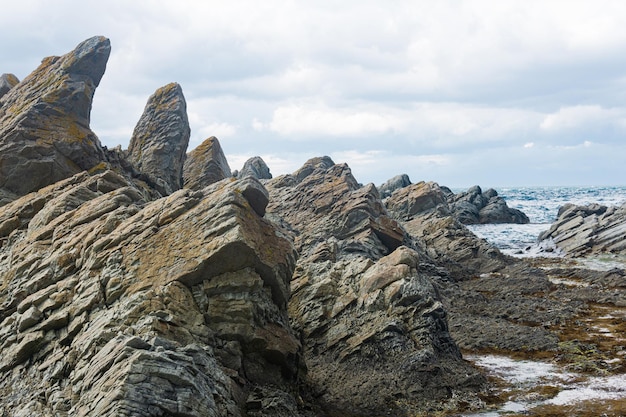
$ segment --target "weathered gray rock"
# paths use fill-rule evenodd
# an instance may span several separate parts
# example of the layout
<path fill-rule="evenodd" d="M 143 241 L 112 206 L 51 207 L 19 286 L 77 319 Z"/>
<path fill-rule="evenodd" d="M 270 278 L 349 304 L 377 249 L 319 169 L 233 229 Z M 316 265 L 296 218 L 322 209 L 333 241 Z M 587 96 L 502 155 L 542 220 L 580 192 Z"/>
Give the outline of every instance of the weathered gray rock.
<path fill-rule="evenodd" d="M 539 240 L 553 240 L 557 247 L 570 256 L 579 256 L 597 253 L 613 253 L 622 254 L 626 252 L 626 204 L 619 207 L 609 207 L 597 204 L 593 204 L 585 206 L 579 206 L 571 204 L 567 204 L 560 208 L 556 222 L 546 231 L 539 236 Z"/>
<path fill-rule="evenodd" d="M 5 95 L 5 94 L 19 83 L 19 79 L 13 74 L 9 74 L 5 73 L 0 76 L 0 98 Z"/>
<path fill-rule="evenodd" d="M 251 176 L 261 180 L 272 179 L 272 175 L 270 172 L 269 168 L 261 157 L 256 156 L 249 159 L 245 162 L 243 167 L 237 174 L 237 178 L 244 178 L 248 176 Z"/>
<path fill-rule="evenodd" d="M 281 222 L 293 235 L 300 256 L 291 282 L 292 296 L 289 302 L 289 310 L 293 326 L 301 333 L 308 372 L 306 392 L 323 408 L 325 415 L 403 415 L 440 407 L 453 397 L 468 400 L 484 382 L 482 376 L 463 361 L 457 348 L 447 331 L 446 315 L 434 285 L 428 258 L 404 243 L 411 244 L 411 240 L 399 224 L 388 216 L 375 185 L 360 186 L 345 164 L 335 165 L 329 157 L 311 159 L 292 175 L 280 176 L 265 183 L 271 196 L 267 215 Z"/>
<path fill-rule="evenodd" d="M 110 41 L 103 37 L 93 37 L 81 43 L 71 52 L 61 57 L 46 57 L 37 69 L 0 98 L 0 188 L 8 195 L 23 195 L 71 176 L 83 170 L 90 170 L 103 164 L 105 157 L 99 140 L 89 127 L 92 98 L 104 72 L 110 51 Z"/>
<path fill-rule="evenodd" d="M 197 190 L 224 179 L 232 176 L 229 166 L 220 144 L 216 137 L 210 137 L 188 154 L 184 164 L 183 173 L 184 187 Z"/>
<path fill-rule="evenodd" d="M 125 415 L 144 416 L 176 415 L 197 416 L 246 416 L 246 407 L 257 400 L 250 387 L 257 386 L 270 397 L 283 398 L 287 408 L 297 403 L 293 393 L 305 368 L 300 361 L 300 341 L 289 325 L 287 302 L 290 296 L 289 283 L 297 258 L 292 244 L 278 229 L 257 213 L 264 210 L 266 191 L 256 179 L 224 181 L 199 191 L 185 189 L 151 202 L 149 192 L 111 170 L 91 176 L 84 172 L 25 196 L 0 208 L 0 271 L 3 277 L 0 293 L 0 415 L 13 416 L 16 412 L 40 415 L 113 416 Z M 43 391 L 47 401 L 32 401 Z M 299 415 L 292 410 L 279 415 Z"/>
<path fill-rule="evenodd" d="M 149 184 L 159 190 L 162 195 L 167 195 L 181 188 L 183 184 L 183 167 L 190 134 L 190 130 L 186 108 L 186 102 L 180 85 L 176 83 L 171 83 L 160 88 L 149 98 L 143 113 L 134 130 L 127 152 L 128 158 Z"/>
<path fill-rule="evenodd" d="M 528 217 L 520 210 L 509 208 L 505 200 L 498 196 L 497 192 L 493 189 L 489 189 L 483 193 L 479 186 L 473 186 L 465 192 L 457 194 L 451 194 L 448 199 L 452 212 L 462 224 L 510 223 L 525 224 L 529 223 Z"/>
<path fill-rule="evenodd" d="M 379 186 L 378 189 L 382 199 L 389 197 L 394 191 L 411 185 L 410 177 L 406 174 L 402 174 L 394 177 Z"/>

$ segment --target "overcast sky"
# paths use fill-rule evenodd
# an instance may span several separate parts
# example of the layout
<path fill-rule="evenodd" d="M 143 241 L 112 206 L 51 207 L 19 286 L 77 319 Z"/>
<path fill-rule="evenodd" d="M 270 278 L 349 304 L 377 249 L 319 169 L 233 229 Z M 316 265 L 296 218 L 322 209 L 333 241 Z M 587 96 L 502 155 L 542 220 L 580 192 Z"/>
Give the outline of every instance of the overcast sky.
<path fill-rule="evenodd" d="M 347 162 L 359 182 L 379 184 L 396 174 L 407 173 L 413 182 L 428 180 L 452 187 L 538 185 L 626 185 L 626 1 L 620 0 L 521 0 L 257 1 L 147 1 L 111 0 L 107 1 L 21 0 L 3 3 L 0 20 L 0 73 L 14 73 L 20 80 L 36 68 L 44 56 L 65 54 L 86 38 L 102 34 L 111 40 L 112 52 L 92 109 L 92 127 L 104 145 L 126 147 L 148 97 L 159 87 L 173 81 L 180 83 L 186 97 L 192 133 L 190 150 L 210 136 L 218 136 L 232 169 L 239 169 L 248 157 L 261 155 L 275 176 L 294 171 L 312 156 L 330 155 L 336 163 Z"/>

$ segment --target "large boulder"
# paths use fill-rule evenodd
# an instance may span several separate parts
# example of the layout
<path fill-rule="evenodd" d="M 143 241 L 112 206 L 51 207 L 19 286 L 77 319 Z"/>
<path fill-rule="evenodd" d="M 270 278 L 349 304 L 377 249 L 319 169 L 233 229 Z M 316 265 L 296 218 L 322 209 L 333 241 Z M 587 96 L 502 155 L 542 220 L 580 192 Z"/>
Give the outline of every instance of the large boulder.
<path fill-rule="evenodd" d="M 192 189 L 200 189 L 221 180 L 232 176 L 229 166 L 218 139 L 215 137 L 210 137 L 188 154 L 184 163 L 183 174 L 184 187 Z"/>
<path fill-rule="evenodd" d="M 191 416 L 298 416 L 297 380 L 306 371 L 300 360 L 300 341 L 289 325 L 286 306 L 290 295 L 289 283 L 297 258 L 292 244 L 277 228 L 258 214 L 259 202 L 248 199 L 265 192 L 257 180 L 221 182 L 197 191 L 185 189 L 154 201 L 139 186 L 111 170 L 91 176 L 84 172 L 25 196 L 0 209 L 0 268 L 3 278 L 0 287 L 0 415 L 146 416 L 180 415 Z M 32 400 L 44 394 L 45 401 Z"/>
<path fill-rule="evenodd" d="M 289 310 L 293 326 L 301 333 L 308 372 L 306 390 L 307 396 L 322 407 L 324 415 L 410 415 L 443 407 L 461 399 L 467 402 L 485 381 L 481 375 L 464 361 L 447 328 L 446 312 L 441 303 L 432 274 L 436 269 L 425 256 L 411 247 L 411 241 L 398 222 L 389 217 L 374 185 L 360 186 L 346 164 L 336 164 L 328 157 L 310 159 L 294 174 L 277 177 L 265 183 L 271 196 L 267 214 L 291 232 L 300 255 L 291 283 L 292 293 Z"/>
<path fill-rule="evenodd" d="M 89 126 L 93 95 L 103 75 L 110 52 L 110 41 L 103 37 L 93 37 L 81 43 L 72 51 L 64 56 L 45 58 L 37 69 L 0 98 L 0 188 L 3 192 L 19 196 L 34 191 L 80 172 L 101 166 L 105 158 L 100 142 Z"/>
<path fill-rule="evenodd" d="M 150 97 L 140 118 L 134 130 L 127 152 L 128 158 L 149 184 L 159 190 L 162 195 L 167 195 L 183 187 L 183 167 L 190 136 L 190 130 L 186 108 L 186 102 L 180 85 L 176 83 L 170 83 L 160 88 Z"/>
<path fill-rule="evenodd" d="M 619 207 L 609 207 L 598 204 L 592 204 L 585 206 L 567 204 L 559 209 L 557 220 L 553 223 L 549 230 L 545 231 L 539 236 L 539 240 L 546 240 L 550 239 L 565 253 L 572 256 L 579 256 L 597 253 L 613 253 L 622 254 L 626 252 L 626 204 Z"/>

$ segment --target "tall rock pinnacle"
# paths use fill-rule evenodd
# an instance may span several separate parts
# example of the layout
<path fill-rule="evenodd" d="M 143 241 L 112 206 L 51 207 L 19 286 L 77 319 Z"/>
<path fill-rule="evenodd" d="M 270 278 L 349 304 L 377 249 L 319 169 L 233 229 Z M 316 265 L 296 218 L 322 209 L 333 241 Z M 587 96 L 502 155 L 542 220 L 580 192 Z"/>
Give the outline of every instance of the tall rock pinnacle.
<path fill-rule="evenodd" d="M 89 126 L 93 95 L 104 73 L 110 52 L 110 41 L 102 36 L 90 38 L 81 43 L 72 51 L 64 56 L 45 58 L 37 69 L 0 98 L 0 189 L 19 195 L 25 194 L 98 165 L 105 159 L 100 142 Z"/>
<path fill-rule="evenodd" d="M 128 157 L 138 170 L 163 194 L 170 194 L 182 187 L 182 171 L 190 135 L 190 129 L 186 109 L 186 102 L 180 85 L 176 83 L 171 83 L 158 89 L 149 99 L 143 113 L 134 130 L 128 149 Z"/>

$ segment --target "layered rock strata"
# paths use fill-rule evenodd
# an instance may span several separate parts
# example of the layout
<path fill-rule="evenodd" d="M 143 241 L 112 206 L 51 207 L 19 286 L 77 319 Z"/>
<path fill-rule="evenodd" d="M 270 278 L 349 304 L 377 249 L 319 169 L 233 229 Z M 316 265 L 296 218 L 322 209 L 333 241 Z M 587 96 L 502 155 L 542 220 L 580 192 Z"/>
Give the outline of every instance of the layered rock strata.
<path fill-rule="evenodd" d="M 545 231 L 539 236 L 539 240 L 551 239 L 565 253 L 572 256 L 580 256 L 598 253 L 609 253 L 622 254 L 626 253 L 626 241 L 624 237 L 626 233 L 626 204 L 619 207 L 609 207 L 597 204 L 593 204 L 585 206 L 579 206 L 571 204 L 567 204 L 559 209 L 557 220 L 552 225 L 549 230 Z"/>
<path fill-rule="evenodd" d="M 294 327 L 302 333 L 311 400 L 321 405 L 325 413 L 332 415 L 404 415 L 431 406 L 438 408 L 477 389 L 485 380 L 462 359 L 457 347 L 447 331 L 446 314 L 433 281 L 440 279 L 428 258 L 411 247 L 411 240 L 400 225 L 388 216 L 374 185 L 360 187 L 345 164 L 336 165 L 329 157 L 313 158 L 292 175 L 277 177 L 266 184 L 271 195 L 267 213 L 291 232 L 300 255 L 291 283 L 293 295 L 288 305 Z"/>
<path fill-rule="evenodd" d="M 396 190 L 385 202 L 386 208 L 392 217 L 402 223 L 403 226 L 431 258 L 441 264 L 459 281 L 481 273 L 498 271 L 508 264 L 511 260 L 486 241 L 478 238 L 459 221 L 448 206 L 449 190 L 432 182 L 420 182 Z"/>
<path fill-rule="evenodd" d="M 265 189 L 255 180 L 221 182 L 199 191 L 181 190 L 165 198 L 149 202 L 142 190 L 111 170 L 91 177 L 85 172 L 26 196 L 4 207 L 0 214 L 0 229 L 4 240 L 0 252 L 1 283 L 0 288 L 0 389 L 2 414 L 67 415 L 78 416 L 243 415 L 253 388 L 292 398 L 295 413 L 295 400 L 291 393 L 300 371 L 300 342 L 289 326 L 286 307 L 296 254 L 290 241 L 260 215 L 267 201 Z"/>
<path fill-rule="evenodd" d="M 185 157 L 190 135 L 190 130 L 186 108 L 186 102 L 180 85 L 176 83 L 171 83 L 156 90 L 147 102 L 144 111 L 135 128 L 127 152 L 128 158 L 146 181 L 152 186 L 158 189 L 162 195 L 167 195 L 183 187 L 182 175 Z"/>
<path fill-rule="evenodd" d="M 45 58 L 37 69 L 0 98 L 0 188 L 5 195 L 20 196 L 78 173 L 99 166 L 105 159 L 100 142 L 89 126 L 93 94 L 103 75 L 110 52 L 110 41 L 103 37 L 93 37 L 79 44 L 72 52 L 60 57 L 56 56 Z"/>

